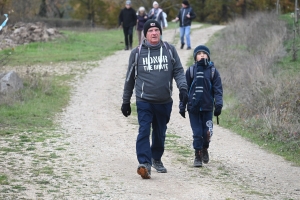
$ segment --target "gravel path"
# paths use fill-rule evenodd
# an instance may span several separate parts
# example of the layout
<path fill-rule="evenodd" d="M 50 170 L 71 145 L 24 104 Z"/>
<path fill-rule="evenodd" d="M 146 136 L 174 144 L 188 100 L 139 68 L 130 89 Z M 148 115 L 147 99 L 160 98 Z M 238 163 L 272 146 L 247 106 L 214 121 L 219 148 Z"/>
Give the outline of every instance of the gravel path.
<path fill-rule="evenodd" d="M 72 176 L 72 182 L 77 185 L 78 191 L 69 188 L 70 200 L 74 194 L 82 199 L 100 199 L 104 198 L 119 199 L 246 199 L 300 199 L 300 167 L 294 167 L 280 157 L 269 153 L 252 144 L 234 133 L 217 126 L 215 128 L 210 150 L 211 162 L 200 169 L 192 168 L 193 152 L 186 157 L 167 149 L 162 159 L 169 172 L 161 175 L 153 170 L 151 180 L 143 180 L 136 174 L 137 162 L 135 151 L 135 143 L 138 127 L 136 121 L 136 116 L 123 117 L 120 110 L 122 91 L 129 55 L 129 51 L 120 51 L 111 56 L 99 62 L 99 66 L 91 71 L 82 79 L 74 92 L 73 98 L 62 119 L 63 126 L 71 136 L 67 139 L 71 144 L 68 150 L 78 156 L 81 173 Z M 186 147 L 192 151 L 192 137 L 188 119 L 183 119 L 178 113 L 178 90 L 174 89 L 174 103 L 172 115 L 168 128 L 168 133 L 180 136 L 175 142 L 174 146 Z M 203 29 L 193 29 L 191 38 L 193 46 L 206 43 L 210 36 L 215 32 L 223 28 L 218 25 Z M 192 56 L 192 51 L 178 49 L 180 44 L 176 44 L 182 62 L 185 67 L 188 59 Z M 172 43 L 174 39 L 175 30 L 165 30 L 163 34 L 163 39 Z M 203 37 L 195 37 L 201 34 Z"/>
<path fill-rule="evenodd" d="M 210 151 L 210 163 L 201 168 L 192 168 L 193 157 L 192 136 L 188 118 L 184 119 L 178 114 L 178 90 L 174 89 L 173 99 L 174 103 L 170 122 L 168 126 L 168 135 L 174 137 L 169 137 L 166 151 L 162 159 L 169 173 L 160 174 L 153 170 L 151 180 L 143 180 L 136 172 L 138 164 L 135 152 L 135 144 L 138 128 L 136 116 L 123 117 L 120 108 L 122 101 L 122 92 L 130 51 L 118 51 L 113 55 L 100 61 L 98 66 L 88 71 L 85 76 L 77 81 L 70 103 L 58 120 L 66 137 L 60 138 L 57 145 L 64 144 L 66 150 L 58 152 L 60 157 L 54 164 L 54 174 L 59 175 L 51 180 L 52 185 L 59 185 L 59 189 L 50 193 L 44 192 L 43 199 L 180 199 L 295 199 L 300 199 L 300 168 L 294 166 L 280 157 L 269 153 L 257 146 L 247 141 L 234 133 L 215 125 Z M 223 28 L 222 26 L 213 26 L 201 29 L 197 28 L 192 30 L 192 47 L 206 43 L 213 33 Z M 192 50 L 179 50 L 179 44 L 175 44 L 184 68 L 192 54 Z M 163 39 L 173 44 L 175 30 L 163 30 Z M 35 187 L 22 194 L 27 199 L 38 199 Z M 45 191 L 50 189 L 45 187 Z"/>

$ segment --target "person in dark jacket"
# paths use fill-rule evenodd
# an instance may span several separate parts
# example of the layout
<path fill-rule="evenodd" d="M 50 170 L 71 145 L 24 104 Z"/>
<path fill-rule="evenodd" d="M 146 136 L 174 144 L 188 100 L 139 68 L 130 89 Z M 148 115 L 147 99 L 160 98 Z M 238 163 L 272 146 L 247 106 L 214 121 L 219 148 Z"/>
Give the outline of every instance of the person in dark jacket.
<path fill-rule="evenodd" d="M 148 19 L 148 17 L 146 13 L 145 14 L 145 9 L 144 7 L 140 7 L 138 11 L 137 20 L 137 32 L 139 45 L 140 45 L 142 40 L 143 40 L 144 36 L 143 38 L 143 27 L 145 23 Z"/>
<path fill-rule="evenodd" d="M 123 103 L 120 109 L 126 118 L 131 114 L 130 100 L 135 87 L 135 92 L 139 129 L 136 144 L 136 150 L 137 158 L 139 163 L 137 172 L 143 179 L 147 179 L 151 178 L 151 166 L 156 169 L 158 173 L 166 173 L 167 170 L 162 163 L 161 158 L 164 152 L 164 148 L 167 126 L 170 119 L 173 101 L 172 99 L 173 79 L 175 79 L 178 88 L 180 92 L 180 99 L 183 103 L 187 101 L 187 84 L 182 65 L 180 59 L 174 46 L 161 40 L 162 29 L 160 23 L 155 20 L 151 19 L 144 24 L 144 35 L 146 39 L 143 41 L 141 47 L 139 46 L 132 50 L 129 59 L 128 67 L 123 94 Z M 152 141 L 150 146 L 150 133 L 152 127 Z M 137 60 L 136 59 L 137 52 L 140 52 Z M 173 57 L 171 57 L 171 53 L 167 50 L 171 50 Z M 137 61 L 137 64 L 133 64 Z"/>
<path fill-rule="evenodd" d="M 180 47 L 182 50 L 185 44 L 184 40 L 184 36 L 186 37 L 187 49 L 188 50 L 192 49 L 191 48 L 190 35 L 191 23 L 194 18 L 196 18 L 196 15 L 187 0 L 184 0 L 182 3 L 182 7 L 179 12 L 177 16 L 173 21 L 179 21 L 180 25 L 180 31 L 181 47 Z"/>
<path fill-rule="evenodd" d="M 195 154 L 194 167 L 202 167 L 202 162 L 206 164 L 209 162 L 209 157 L 208 150 L 211 137 L 213 133 L 213 129 L 212 114 L 215 116 L 220 116 L 223 105 L 223 92 L 221 78 L 219 73 L 216 69 L 213 62 L 210 59 L 210 51 L 205 45 L 200 45 L 195 48 L 193 53 L 195 64 L 188 68 L 186 72 L 186 78 L 188 86 L 188 98 L 187 109 L 189 114 L 190 124 L 192 129 L 193 135 L 193 146 L 195 150 Z M 180 102 L 180 114 L 185 118 L 185 113 L 186 105 L 182 102 Z M 212 111 L 215 106 L 214 113 Z"/>
<path fill-rule="evenodd" d="M 132 1 L 128 0 L 126 2 L 125 8 L 121 10 L 120 14 L 119 15 L 119 26 L 123 28 L 124 35 L 125 41 L 125 50 L 127 50 L 132 49 L 133 35 L 133 29 L 136 24 L 137 19 L 136 12 L 131 6 L 131 2 Z"/>

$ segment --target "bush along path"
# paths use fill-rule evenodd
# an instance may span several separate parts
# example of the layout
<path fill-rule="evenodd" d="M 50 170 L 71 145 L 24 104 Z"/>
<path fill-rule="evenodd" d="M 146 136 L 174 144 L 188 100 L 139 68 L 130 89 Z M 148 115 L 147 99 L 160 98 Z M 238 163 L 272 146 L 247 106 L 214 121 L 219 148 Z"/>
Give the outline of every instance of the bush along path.
<path fill-rule="evenodd" d="M 76 82 L 69 105 L 58 119 L 58 129 L 51 138 L 44 138 L 43 143 L 36 145 L 34 151 L 20 152 L 11 160 L 10 153 L 3 155 L 1 159 L 7 159 L 7 166 L 10 166 L 9 162 L 15 162 L 14 170 L 19 173 L 13 174 L 11 168 L 7 169 L 6 176 L 0 174 L 1 188 L 0 199 L 164 199 L 300 199 L 300 168 L 294 166 L 280 157 L 269 153 L 231 132 L 216 125 L 210 148 L 210 162 L 201 168 L 193 168 L 194 155 L 192 147 L 192 135 L 188 118 L 182 118 L 178 112 L 178 90 L 174 88 L 174 104 L 170 122 L 168 126 L 165 153 L 162 159 L 169 173 L 160 174 L 153 170 L 151 180 L 143 180 L 136 172 L 138 165 L 135 152 L 135 143 L 138 129 L 137 120 L 134 114 L 126 118 L 121 114 L 122 92 L 130 51 L 119 51 L 112 55 L 100 61 L 98 67 L 88 71 L 86 75 Z M 222 26 L 212 26 L 204 29 L 194 28 L 192 32 L 192 47 L 206 43 L 211 35 L 223 28 Z M 186 64 L 193 51 L 179 48 L 179 44 L 176 44 L 182 64 L 187 68 Z M 175 30 L 164 30 L 163 35 L 164 40 L 174 41 Z M 23 138 L 14 138 L 19 141 Z M 5 146 L 7 150 L 12 149 Z"/>

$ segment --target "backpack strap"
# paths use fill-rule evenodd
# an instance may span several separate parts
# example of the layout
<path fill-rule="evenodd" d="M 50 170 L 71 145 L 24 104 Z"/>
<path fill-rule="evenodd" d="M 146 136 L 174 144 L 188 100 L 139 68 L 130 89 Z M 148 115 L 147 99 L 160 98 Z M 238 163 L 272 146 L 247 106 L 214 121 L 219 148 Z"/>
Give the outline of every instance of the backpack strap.
<path fill-rule="evenodd" d="M 213 80 L 216 68 L 215 67 L 211 67 L 211 83 Z"/>
<path fill-rule="evenodd" d="M 140 55 L 141 47 L 141 43 L 136 49 L 135 62 L 134 61 L 135 71 L 135 75 L 134 79 L 136 79 L 138 74 L 137 65 L 138 67 L 138 60 Z"/>
<path fill-rule="evenodd" d="M 193 64 L 190 68 L 190 78 L 193 79 L 194 75 L 194 66 Z"/>
<path fill-rule="evenodd" d="M 213 82 L 214 75 L 215 73 L 216 69 L 213 65 L 213 67 L 211 67 L 211 82 Z M 194 76 L 194 68 L 195 64 L 191 66 L 190 69 L 190 76 L 192 80 Z"/>
<path fill-rule="evenodd" d="M 134 79 L 138 78 L 137 77 L 137 68 L 138 60 L 140 53 L 141 45 L 140 45 L 136 47 L 135 60 L 132 64 L 130 69 L 129 74 L 126 80 L 128 83 L 131 74 L 133 70 L 134 67 L 135 73 Z"/>
<path fill-rule="evenodd" d="M 168 42 L 163 42 L 165 47 L 169 53 L 171 58 L 171 61 L 173 65 L 177 62 L 176 61 L 173 56 L 173 54 L 171 50 L 170 46 Z"/>

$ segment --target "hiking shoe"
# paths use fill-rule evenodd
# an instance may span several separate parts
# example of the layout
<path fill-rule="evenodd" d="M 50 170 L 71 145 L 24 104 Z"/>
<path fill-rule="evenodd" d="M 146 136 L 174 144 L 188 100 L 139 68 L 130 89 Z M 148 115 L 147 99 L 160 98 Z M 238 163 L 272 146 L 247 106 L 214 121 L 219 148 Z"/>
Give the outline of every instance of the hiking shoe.
<path fill-rule="evenodd" d="M 182 44 L 181 45 L 180 49 L 184 49 L 183 48 L 185 44 L 184 43 Z"/>
<path fill-rule="evenodd" d="M 191 47 L 187 47 L 187 50 L 191 50 Z"/>
<path fill-rule="evenodd" d="M 209 156 L 207 148 L 204 148 L 202 152 L 202 157 L 203 163 L 207 164 L 209 161 Z"/>
<path fill-rule="evenodd" d="M 162 160 L 154 160 L 152 157 L 152 167 L 156 169 L 158 173 L 167 173 L 167 169 L 166 169 L 161 161 Z"/>
<path fill-rule="evenodd" d="M 200 150 L 196 150 L 195 152 L 194 167 L 202 167 L 202 151 Z"/>
<path fill-rule="evenodd" d="M 137 171 L 138 174 L 144 179 L 150 179 L 151 177 L 151 165 L 148 163 L 144 163 L 146 164 L 139 164 Z"/>

